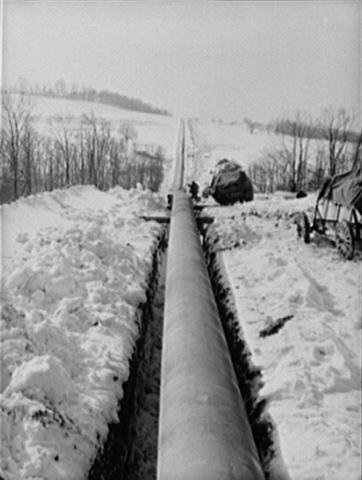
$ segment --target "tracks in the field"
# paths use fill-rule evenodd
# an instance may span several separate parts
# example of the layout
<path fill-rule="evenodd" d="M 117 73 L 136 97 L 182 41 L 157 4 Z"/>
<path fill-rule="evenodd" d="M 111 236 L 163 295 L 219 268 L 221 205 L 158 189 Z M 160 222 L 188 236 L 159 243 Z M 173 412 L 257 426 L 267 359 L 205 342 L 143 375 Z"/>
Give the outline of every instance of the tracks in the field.
<path fill-rule="evenodd" d="M 134 355 L 130 377 L 125 388 L 125 396 L 120 406 L 121 426 L 117 426 L 109 445 L 99 457 L 88 480 L 105 479 L 146 480 L 199 479 L 216 480 L 231 479 L 256 480 L 264 478 L 258 451 L 254 438 L 265 443 L 268 432 L 264 431 L 258 436 L 254 430 L 261 425 L 254 421 L 252 432 L 247 414 L 256 417 L 260 408 L 252 393 L 260 380 L 259 373 L 250 368 L 245 346 L 239 342 L 238 327 L 222 306 L 222 299 L 217 287 L 215 296 L 206 265 L 201 236 L 191 202 L 184 190 L 185 164 L 185 125 L 183 121 L 180 126 L 178 155 L 175 171 L 166 273 L 163 253 L 155 257 L 155 265 L 148 303 L 144 306 L 140 326 L 141 336 Z M 162 368 L 160 374 L 161 344 L 161 333 L 162 327 Z M 164 297 L 164 283 L 167 290 Z"/>

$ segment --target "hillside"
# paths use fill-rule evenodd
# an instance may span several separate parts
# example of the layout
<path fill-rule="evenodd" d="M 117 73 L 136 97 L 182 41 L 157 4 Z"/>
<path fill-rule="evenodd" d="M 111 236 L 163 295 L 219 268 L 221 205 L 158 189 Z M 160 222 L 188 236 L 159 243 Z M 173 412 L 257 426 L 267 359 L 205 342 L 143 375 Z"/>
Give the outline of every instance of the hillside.
<path fill-rule="evenodd" d="M 245 122 L 226 123 L 196 119 L 189 120 L 190 132 L 193 142 L 198 144 L 198 161 L 193 163 L 191 167 L 199 177 L 200 186 L 204 188 L 210 180 L 213 168 L 217 161 L 223 158 L 233 159 L 242 166 L 252 179 L 255 189 L 260 192 L 291 189 L 295 191 L 302 189 L 309 191 L 319 189 L 325 177 L 329 175 L 330 159 L 329 143 L 327 139 L 313 138 L 298 138 L 282 133 L 276 133 L 265 128 L 256 128 L 251 130 Z M 356 143 L 346 142 L 342 149 L 343 154 L 339 160 L 337 172 L 347 171 L 351 166 L 356 150 Z M 295 185 L 293 189 L 290 181 L 294 174 Z M 337 143 L 333 147 L 336 151 L 341 145 Z M 190 156 L 195 152 L 189 151 Z"/>
<path fill-rule="evenodd" d="M 32 113 L 38 130 L 44 133 L 51 133 L 58 127 L 64 127 L 75 129 L 79 128 L 80 123 L 85 115 L 89 117 L 93 115 L 98 119 L 107 121 L 116 132 L 121 123 L 128 123 L 135 126 L 138 136 L 138 142 L 141 144 L 153 144 L 162 145 L 170 154 L 172 150 L 174 138 L 173 134 L 175 121 L 173 117 L 159 115 L 148 113 L 132 111 L 118 108 L 111 105 L 107 105 L 96 102 L 81 100 L 72 100 L 60 98 L 40 97 L 31 95 L 27 97 L 27 102 Z"/>
<path fill-rule="evenodd" d="M 91 183 L 103 190 L 118 185 L 128 189 L 139 183 L 153 190 L 158 189 L 162 176 L 164 162 L 169 162 L 174 148 L 175 118 L 171 117 L 125 110 L 93 102 L 47 98 L 13 94 L 3 97 L 2 127 L 4 134 L 1 154 L 3 167 L 0 178 L 2 185 L 0 199 L 1 203 L 16 199 L 21 196 L 71 185 Z M 15 123 L 20 134 L 14 137 Z"/>
<path fill-rule="evenodd" d="M 170 116 L 170 112 L 164 109 L 154 106 L 139 99 L 131 97 L 107 90 L 98 91 L 90 87 L 82 87 L 81 89 L 73 87 L 69 90 L 64 80 L 58 80 L 53 87 L 36 85 L 36 87 L 26 85 L 26 79 L 25 84 L 18 88 L 9 89 L 8 93 L 26 94 L 42 98 L 58 98 L 72 100 L 77 100 L 94 102 L 112 106 L 123 109 L 147 113 Z"/>

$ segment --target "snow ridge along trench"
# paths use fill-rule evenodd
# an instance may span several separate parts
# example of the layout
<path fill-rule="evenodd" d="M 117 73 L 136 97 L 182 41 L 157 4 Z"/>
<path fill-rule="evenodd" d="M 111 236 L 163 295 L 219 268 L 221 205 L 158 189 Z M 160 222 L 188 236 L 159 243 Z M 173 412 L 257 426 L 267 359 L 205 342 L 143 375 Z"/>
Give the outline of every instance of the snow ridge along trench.
<path fill-rule="evenodd" d="M 267 401 L 260 397 L 259 393 L 263 385 L 262 373 L 261 368 L 255 365 L 252 360 L 252 354 L 242 331 L 241 324 L 235 304 L 233 295 L 221 256 L 215 251 L 206 231 L 204 237 L 203 247 L 210 277 L 219 313 L 235 371 L 239 387 L 244 403 L 254 439 L 262 465 L 266 480 L 291 480 L 285 466 L 281 454 L 277 438 L 276 425 L 267 410 Z"/>
<path fill-rule="evenodd" d="M 261 417 L 268 420 L 268 411 L 272 419 L 271 449 L 277 452 L 270 460 L 270 478 L 283 478 L 286 470 L 292 479 L 359 479 L 360 475 L 360 299 L 358 293 L 359 263 L 343 261 L 329 245 L 307 244 L 297 241 L 293 219 L 299 200 L 270 201 L 257 200 L 251 205 L 241 205 L 215 211 L 215 220 L 208 230 L 207 241 L 210 251 L 214 253 L 212 269 L 225 294 L 226 313 L 230 312 L 230 324 L 235 318 L 235 326 L 251 351 L 251 361 L 262 369 L 263 379 L 259 393 L 259 400 L 266 400 Z"/>
<path fill-rule="evenodd" d="M 141 218 L 146 214 L 165 214 L 165 200 L 160 195 L 139 189 L 126 191 L 118 187 L 108 192 L 102 192 L 91 186 L 79 186 L 32 196 L 1 207 L 3 233 L 2 254 L 2 301 L 0 362 L 2 371 L 0 400 L 1 442 L 0 476 L 6 480 L 19 480 L 27 478 L 40 478 L 48 480 L 85 480 L 92 466 L 98 451 L 107 439 L 110 426 L 118 422 L 119 402 L 124 396 L 124 386 L 129 376 L 130 360 L 140 334 L 141 306 L 148 303 L 146 292 L 155 267 L 152 258 L 159 245 L 162 226 L 154 222 L 146 222 Z"/>
<path fill-rule="evenodd" d="M 153 267 L 149 277 L 146 295 L 148 300 L 139 307 L 139 336 L 130 363 L 130 374 L 128 380 L 124 385 L 124 395 L 119 406 L 119 423 L 111 425 L 107 441 L 100 450 L 90 472 L 88 480 L 117 480 L 121 478 L 125 480 L 156 479 L 157 441 L 159 405 L 159 391 L 161 356 L 161 343 L 164 291 L 166 237 L 167 233 L 165 228 L 153 256 Z"/>

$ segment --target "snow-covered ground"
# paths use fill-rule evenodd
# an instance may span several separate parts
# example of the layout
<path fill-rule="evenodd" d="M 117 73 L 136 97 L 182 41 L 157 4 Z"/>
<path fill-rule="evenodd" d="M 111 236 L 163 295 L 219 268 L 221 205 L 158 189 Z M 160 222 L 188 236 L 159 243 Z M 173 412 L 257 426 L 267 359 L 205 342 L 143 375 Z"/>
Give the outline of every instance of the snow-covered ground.
<path fill-rule="evenodd" d="M 1 394 L 0 398 L 1 420 L 1 478 L 16 480 L 28 478 L 73 480 L 85 478 L 99 448 L 106 438 L 109 423 L 117 420 L 118 403 L 123 394 L 123 384 L 128 378 L 130 358 L 139 332 L 139 307 L 146 299 L 147 282 L 152 268 L 152 256 L 160 237 L 160 226 L 154 222 L 144 222 L 139 215 L 163 212 L 163 199 L 158 195 L 143 190 L 125 191 L 117 187 L 105 194 L 88 185 L 29 197 L 1 207 L 2 229 L 2 247 Z"/>
<path fill-rule="evenodd" d="M 210 158 L 211 160 L 218 159 L 225 157 L 230 158 L 234 158 L 239 161 L 246 169 L 249 164 L 258 159 L 264 146 L 266 146 L 270 140 L 274 135 L 269 134 L 265 131 L 256 130 L 251 134 L 245 123 L 228 124 L 212 123 L 200 120 L 195 122 L 196 128 L 200 135 L 201 147 L 205 158 Z"/>
<path fill-rule="evenodd" d="M 38 131 L 47 134 L 52 134 L 63 128 L 75 130 L 79 129 L 83 115 L 89 116 L 93 115 L 99 120 L 104 120 L 108 122 L 113 132 L 117 132 L 122 124 L 130 124 L 135 127 L 137 134 L 137 143 L 142 147 L 146 145 L 163 146 L 167 157 L 172 156 L 174 152 L 175 129 L 177 129 L 179 120 L 175 117 L 124 110 L 116 107 L 95 102 L 57 98 L 40 97 L 31 95 L 25 97 L 25 107 L 30 110 L 35 120 L 35 124 Z M 14 99 L 19 97 L 17 95 L 13 95 Z"/>
<path fill-rule="evenodd" d="M 204 213 L 216 217 L 209 233 L 210 242 L 214 239 L 219 262 L 231 287 L 242 331 L 252 352 L 252 363 L 261 367 L 264 384 L 259 396 L 268 400 L 268 409 L 278 430 L 282 457 L 292 480 L 358 480 L 361 475 L 361 254 L 349 262 L 342 259 L 334 248 L 319 238 L 308 245 L 297 239 L 294 214 L 299 211 L 312 212 L 315 198 L 313 194 L 303 199 L 291 199 L 291 195 L 281 193 L 269 196 L 256 195 L 256 201 L 231 207 L 210 206 Z M 207 178 L 208 170 L 219 158 L 205 156 L 206 143 L 214 138 L 216 125 L 196 125 L 200 150 L 195 146 L 195 179 Z M 241 163 L 250 156 L 247 152 L 239 157 Z M 225 128 L 223 124 L 219 132 L 220 137 Z M 225 135 L 225 146 L 230 140 Z M 206 203 L 214 205 L 211 198 Z"/>
<path fill-rule="evenodd" d="M 87 185 L 33 196 L 2 207 L 2 292 L 3 315 L 1 329 L 1 476 L 6 480 L 32 478 L 51 480 L 84 480 L 100 445 L 106 437 L 108 423 L 116 419 L 117 403 L 122 396 L 122 384 L 128 378 L 129 360 L 138 331 L 138 307 L 144 300 L 154 250 L 160 234 L 160 226 L 153 222 L 144 222 L 138 217 L 163 212 L 165 192 L 173 176 L 166 173 L 162 196 L 139 190 L 127 192 L 118 188 L 103 193 Z M 281 453 L 292 480 L 353 480 L 360 478 L 361 360 L 360 255 L 350 262 L 343 261 L 334 249 L 319 240 L 308 245 L 296 240 L 293 212 L 312 208 L 314 195 L 298 200 L 281 194 L 268 197 L 257 196 L 255 202 L 231 207 L 215 206 L 209 198 L 207 212 L 216 218 L 209 234 L 217 239 L 218 259 L 230 281 L 244 336 L 252 352 L 252 361 L 262 368 L 264 384 L 260 394 L 269 400 L 269 411 L 279 432 Z M 238 147 L 235 130 L 231 134 L 226 125 L 195 124 L 193 154 L 189 159 L 192 177 L 200 183 L 207 180 L 216 161 Z M 244 165 L 263 144 L 263 134 L 244 133 L 243 154 L 236 157 Z M 216 144 L 223 145 L 224 151 L 213 149 Z M 247 144 L 248 135 L 254 140 Z"/>
<path fill-rule="evenodd" d="M 310 205 L 310 201 L 280 199 L 257 200 L 248 205 L 225 208 L 209 208 L 207 212 L 217 217 L 211 234 L 218 237 L 219 260 L 224 268 L 231 286 L 243 334 L 252 352 L 252 362 L 262 369 L 264 385 L 259 394 L 269 402 L 268 409 L 279 432 L 281 452 L 291 478 L 297 480 L 358 479 L 360 474 L 361 396 L 361 352 L 360 258 L 347 263 L 327 244 L 305 244 L 297 239 L 292 213 Z"/>

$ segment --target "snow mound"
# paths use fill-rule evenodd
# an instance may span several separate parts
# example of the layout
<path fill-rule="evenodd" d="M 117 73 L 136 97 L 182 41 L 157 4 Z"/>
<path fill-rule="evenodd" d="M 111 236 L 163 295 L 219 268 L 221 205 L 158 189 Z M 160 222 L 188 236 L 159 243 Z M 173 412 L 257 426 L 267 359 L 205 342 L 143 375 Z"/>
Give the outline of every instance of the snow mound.
<path fill-rule="evenodd" d="M 154 222 L 145 222 L 140 217 L 164 212 L 164 201 L 160 196 L 139 188 L 129 192 L 117 187 L 109 192 L 102 192 L 90 186 L 79 186 L 26 198 L 2 207 L 3 230 L 1 346 L 1 384 L 0 407 L 2 423 L 1 435 L 2 455 L 0 473 L 5 480 L 18 480 L 27 478 L 60 479 L 65 480 L 85 478 L 99 448 L 107 436 L 109 423 L 116 421 L 119 403 L 123 395 L 123 384 L 129 376 L 129 363 L 139 331 L 139 306 L 146 301 L 147 282 L 152 268 L 152 256 L 161 235 L 161 227 Z"/>
<path fill-rule="evenodd" d="M 264 237 L 263 226 L 250 228 L 248 221 L 249 217 L 256 217 L 263 220 L 270 220 L 270 228 L 281 226 L 287 229 L 295 228 L 295 225 L 298 213 L 304 211 L 311 214 L 313 210 L 315 202 L 315 194 L 311 194 L 303 199 L 296 199 L 294 194 L 293 198 L 287 199 L 279 195 L 257 195 L 255 200 L 247 203 L 242 204 L 238 203 L 225 209 L 216 205 L 209 205 L 209 200 L 206 201 L 205 213 L 215 219 L 208 231 L 208 241 L 220 250 L 226 250 L 249 245 L 259 241 Z"/>

